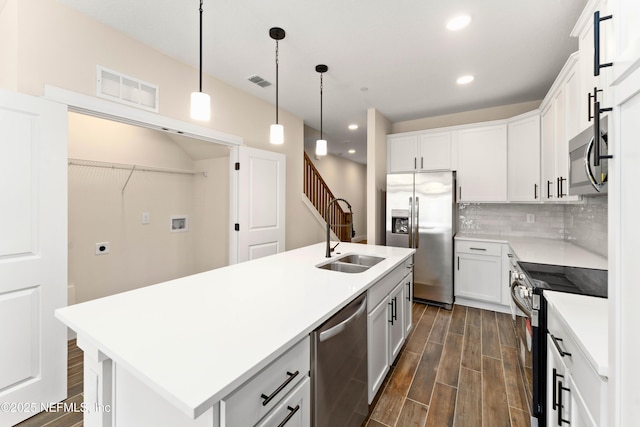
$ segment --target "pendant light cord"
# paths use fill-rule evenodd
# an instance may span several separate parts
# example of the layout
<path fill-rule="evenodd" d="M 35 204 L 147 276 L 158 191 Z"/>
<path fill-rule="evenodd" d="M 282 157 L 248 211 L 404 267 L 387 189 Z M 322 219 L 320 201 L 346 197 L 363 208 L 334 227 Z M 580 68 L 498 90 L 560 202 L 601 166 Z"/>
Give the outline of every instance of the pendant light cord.
<path fill-rule="evenodd" d="M 200 0 L 200 7 L 199 11 L 200 15 L 200 26 L 199 43 L 200 41 L 199 50 L 199 91 L 202 92 L 202 58 L 203 54 L 202 47 L 202 33 L 203 33 L 202 29 L 203 25 L 202 26 L 203 6 L 203 0 Z"/>
<path fill-rule="evenodd" d="M 276 66 L 276 124 L 279 124 L 278 117 L 279 110 L 278 106 L 278 102 L 279 74 L 279 46 L 277 38 L 276 40 L 276 45 L 275 54 L 276 62 L 275 60 Z"/>
<path fill-rule="evenodd" d="M 321 141 L 323 138 L 323 73 L 320 73 L 320 108 L 321 127 L 320 132 L 321 132 L 320 137 Z"/>

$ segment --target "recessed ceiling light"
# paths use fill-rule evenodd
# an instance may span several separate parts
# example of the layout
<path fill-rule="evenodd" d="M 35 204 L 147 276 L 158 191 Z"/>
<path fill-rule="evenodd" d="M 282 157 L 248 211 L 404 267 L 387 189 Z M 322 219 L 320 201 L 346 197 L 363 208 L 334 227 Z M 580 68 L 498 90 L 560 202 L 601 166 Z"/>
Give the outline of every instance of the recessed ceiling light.
<path fill-rule="evenodd" d="M 457 84 L 463 85 L 471 82 L 474 80 L 474 76 L 470 75 L 465 75 L 460 77 L 456 80 Z"/>
<path fill-rule="evenodd" d="M 349 124 L 347 129 L 354 130 L 358 129 L 358 125 L 356 124 Z"/>
<path fill-rule="evenodd" d="M 349 149 L 348 152 L 350 154 L 355 154 L 356 152 L 356 150 L 354 149 Z"/>
<path fill-rule="evenodd" d="M 469 25 L 471 21 L 471 17 L 468 15 L 461 15 L 454 18 L 447 22 L 446 28 L 452 31 L 456 31 L 464 28 Z"/>

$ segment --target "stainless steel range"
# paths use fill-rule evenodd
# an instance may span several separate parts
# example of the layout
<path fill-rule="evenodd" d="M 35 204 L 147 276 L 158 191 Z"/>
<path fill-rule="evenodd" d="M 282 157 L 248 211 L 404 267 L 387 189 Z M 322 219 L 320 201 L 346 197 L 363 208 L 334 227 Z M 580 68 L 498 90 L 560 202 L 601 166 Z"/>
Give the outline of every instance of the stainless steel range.
<path fill-rule="evenodd" d="M 511 292 L 513 304 L 525 315 L 515 317 L 516 330 L 519 337 L 521 353 L 520 362 L 526 378 L 532 378 L 528 395 L 531 405 L 531 426 L 546 427 L 546 397 L 547 342 L 546 338 L 547 328 L 547 305 L 543 295 L 543 290 L 548 290 L 607 298 L 607 270 L 595 269 L 556 265 L 521 262 L 514 255 L 510 255 L 511 261 Z M 525 374 L 530 369 L 530 375 Z"/>

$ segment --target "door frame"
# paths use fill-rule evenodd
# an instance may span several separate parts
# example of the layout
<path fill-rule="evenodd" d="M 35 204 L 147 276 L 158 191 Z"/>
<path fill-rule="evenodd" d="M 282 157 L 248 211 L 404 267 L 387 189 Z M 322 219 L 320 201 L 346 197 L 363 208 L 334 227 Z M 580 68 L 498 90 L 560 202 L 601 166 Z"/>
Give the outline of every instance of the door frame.
<path fill-rule="evenodd" d="M 246 146 L 243 137 L 218 131 L 210 128 L 175 119 L 114 102 L 49 85 L 45 85 L 45 89 L 43 98 L 67 105 L 68 111 L 79 113 L 112 121 L 156 130 L 169 133 L 179 133 L 184 136 L 230 147 L 229 166 L 230 187 L 229 212 L 229 226 L 232 231 L 237 220 L 238 214 L 238 175 L 235 171 L 234 167 L 239 158 L 239 147 Z M 237 233 L 230 232 L 228 250 L 229 255 L 228 260 L 229 264 L 237 264 L 238 237 Z"/>

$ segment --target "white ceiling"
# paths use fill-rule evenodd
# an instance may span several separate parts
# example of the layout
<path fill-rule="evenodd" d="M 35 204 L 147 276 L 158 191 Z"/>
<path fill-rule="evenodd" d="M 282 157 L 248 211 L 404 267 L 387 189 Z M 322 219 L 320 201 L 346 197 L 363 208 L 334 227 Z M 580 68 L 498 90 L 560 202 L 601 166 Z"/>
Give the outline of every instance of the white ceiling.
<path fill-rule="evenodd" d="M 238 88 L 275 104 L 275 85 L 260 89 L 246 78 L 256 74 L 275 84 L 275 43 L 269 36 L 269 29 L 277 25 L 286 30 L 286 38 L 280 42 L 280 107 L 300 117 L 311 127 L 320 128 L 319 74 L 314 71 L 317 64 L 325 64 L 330 68 L 324 77 L 324 111 L 323 126 L 330 151 L 366 164 L 366 110 L 373 107 L 394 122 L 540 99 L 544 96 L 569 54 L 577 50 L 577 41 L 568 36 L 587 0 L 204 0 L 204 71 Z M 59 0 L 185 63 L 198 67 L 198 40 L 199 0 Z M 472 15 L 471 26 L 458 32 L 450 32 L 444 27 L 448 19 L 462 12 Z M 467 73 L 475 75 L 475 81 L 467 86 L 456 86 L 456 77 Z M 356 132 L 346 129 L 351 122 L 360 125 Z M 358 150 L 354 156 L 345 153 L 350 147 Z"/>

